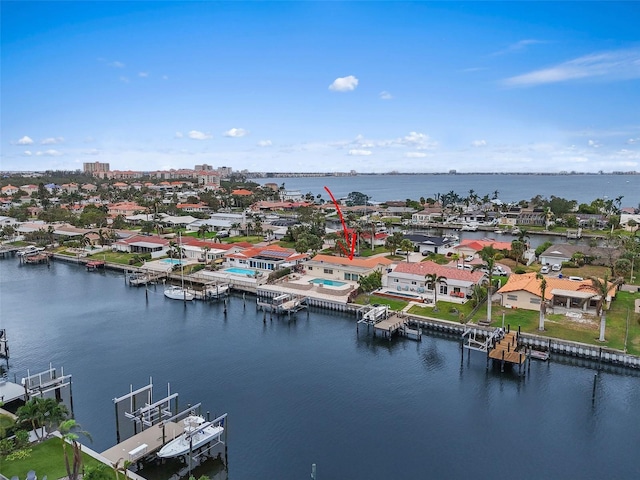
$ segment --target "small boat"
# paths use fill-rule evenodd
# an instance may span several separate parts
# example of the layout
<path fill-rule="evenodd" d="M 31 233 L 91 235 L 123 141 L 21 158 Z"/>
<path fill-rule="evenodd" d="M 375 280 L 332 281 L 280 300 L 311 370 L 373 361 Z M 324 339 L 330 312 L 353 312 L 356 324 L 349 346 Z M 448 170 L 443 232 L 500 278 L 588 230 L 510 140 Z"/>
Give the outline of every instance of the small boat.
<path fill-rule="evenodd" d="M 549 354 L 550 353 L 536 350 L 531 350 L 530 354 L 532 358 L 543 361 L 547 361 L 549 358 Z"/>
<path fill-rule="evenodd" d="M 168 298 L 176 300 L 183 300 L 190 301 L 194 299 L 194 294 L 189 292 L 181 286 L 170 286 L 164 290 L 164 295 Z"/>
<path fill-rule="evenodd" d="M 18 249 L 17 255 L 20 256 L 26 256 L 33 255 L 45 250 L 45 248 L 43 247 L 38 247 L 31 245 L 19 250 Z"/>
<path fill-rule="evenodd" d="M 218 285 L 210 286 L 206 289 L 206 297 L 215 299 L 223 297 L 228 294 L 230 290 L 230 286 L 227 284 L 222 284 Z"/>
<path fill-rule="evenodd" d="M 184 419 L 184 432 L 179 436 L 162 447 L 157 456 L 161 458 L 173 458 L 187 454 L 192 451 L 213 441 L 219 441 L 224 429 L 223 425 L 215 425 L 210 422 L 206 422 L 202 416 L 196 415 L 191 415 Z"/>
<path fill-rule="evenodd" d="M 494 232 L 496 234 L 502 234 L 505 232 L 501 229 L 495 229 Z"/>
<path fill-rule="evenodd" d="M 461 226 L 461 231 L 477 231 L 478 229 L 478 225 L 476 224 L 465 224 Z"/>

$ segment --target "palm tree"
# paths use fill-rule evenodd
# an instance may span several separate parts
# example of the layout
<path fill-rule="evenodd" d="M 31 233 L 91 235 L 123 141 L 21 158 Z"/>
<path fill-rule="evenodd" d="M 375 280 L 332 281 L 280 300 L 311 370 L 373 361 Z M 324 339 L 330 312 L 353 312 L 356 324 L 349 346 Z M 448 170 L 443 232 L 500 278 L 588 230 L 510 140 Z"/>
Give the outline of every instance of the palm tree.
<path fill-rule="evenodd" d="M 438 311 L 437 304 L 437 293 L 439 289 L 441 282 L 446 284 L 447 278 L 444 276 L 439 276 L 434 273 L 432 274 L 425 274 L 425 281 L 427 285 L 431 285 L 433 287 L 434 297 L 434 306 L 433 311 L 436 312 Z"/>
<path fill-rule="evenodd" d="M 605 310 L 605 306 L 607 298 L 611 289 L 614 288 L 623 283 L 623 279 L 619 278 L 615 280 L 609 280 L 608 275 L 605 274 L 602 280 L 596 277 L 589 277 L 593 288 L 598 296 L 596 307 L 596 314 L 600 316 L 600 335 L 598 340 L 601 342 L 605 342 L 606 315 Z"/>
<path fill-rule="evenodd" d="M 479 253 L 480 258 L 483 260 L 484 264 L 477 265 L 474 269 L 475 270 L 486 268 L 489 282 L 487 290 L 487 321 L 491 322 L 492 292 L 492 280 L 494 267 L 496 262 L 501 256 L 500 252 L 493 247 L 493 244 L 482 248 Z"/>
<path fill-rule="evenodd" d="M 207 224 L 203 224 L 199 227 L 198 232 L 198 234 L 202 237 L 200 238 L 205 238 L 206 234 L 210 231 L 211 226 Z"/>
<path fill-rule="evenodd" d="M 389 236 L 386 240 L 385 247 L 392 252 L 396 252 L 394 251 L 399 248 L 401 243 L 402 243 L 403 238 L 403 234 L 400 232 L 394 232 L 393 234 Z"/>
<path fill-rule="evenodd" d="M 545 296 L 546 292 L 547 284 L 546 278 L 541 274 L 537 272 L 536 278 L 540 280 L 541 300 L 540 304 L 539 325 L 539 330 L 544 332 L 544 328 L 546 305 L 546 300 Z"/>
<path fill-rule="evenodd" d="M 120 476 L 119 474 L 123 472 L 125 479 L 128 479 L 128 467 L 132 465 L 132 461 L 121 458 L 116 462 L 111 464 L 112 468 L 116 471 L 116 480 L 119 480 Z"/>
<path fill-rule="evenodd" d="M 75 420 L 71 419 L 61 423 L 59 430 L 62 436 L 63 442 L 63 452 L 65 461 L 65 465 L 69 480 L 78 480 L 82 465 L 82 451 L 78 439 L 80 434 L 84 435 L 92 441 L 91 437 L 88 432 L 82 430 L 80 425 Z M 67 446 L 70 442 L 72 449 L 72 457 L 70 460 L 67 450 Z"/>
<path fill-rule="evenodd" d="M 513 240 L 511 244 L 511 251 L 514 259 L 516 263 L 516 269 L 518 266 L 519 260 L 520 260 L 524 252 L 525 248 L 525 246 L 521 241 L 517 240 Z"/>
<path fill-rule="evenodd" d="M 44 412 L 39 404 L 40 398 L 38 397 L 34 397 L 27 402 L 17 410 L 17 423 L 29 423 L 36 436 L 38 443 L 41 439 L 39 432 L 39 428 L 44 424 L 45 418 Z"/>
<path fill-rule="evenodd" d="M 414 247 L 412 242 L 408 239 L 403 239 L 401 243 L 399 248 L 406 253 L 407 259 L 407 263 L 409 260 L 409 251 L 413 251 Z"/>
<path fill-rule="evenodd" d="M 525 229 L 521 229 L 520 233 L 517 236 L 517 240 L 521 242 L 525 247 L 525 248 L 529 248 L 529 242 L 526 240 L 530 240 L 530 236 L 528 231 Z"/>

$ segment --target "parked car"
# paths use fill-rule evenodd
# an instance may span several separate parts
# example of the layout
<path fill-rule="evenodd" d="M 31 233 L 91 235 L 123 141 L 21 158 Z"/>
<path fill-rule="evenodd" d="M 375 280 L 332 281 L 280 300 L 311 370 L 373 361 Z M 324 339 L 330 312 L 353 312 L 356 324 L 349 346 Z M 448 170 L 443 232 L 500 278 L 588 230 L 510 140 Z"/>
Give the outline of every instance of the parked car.
<path fill-rule="evenodd" d="M 495 266 L 493 270 L 493 275 L 504 276 L 508 275 L 507 274 L 507 271 L 501 266 Z"/>
<path fill-rule="evenodd" d="M 554 264 L 551 269 L 552 271 L 557 272 L 561 271 L 562 266 L 559 264 Z"/>
<path fill-rule="evenodd" d="M 548 265 L 545 265 L 540 269 L 540 273 L 543 274 L 548 274 L 550 271 L 550 269 Z"/>
<path fill-rule="evenodd" d="M 473 255 L 469 255 L 464 258 L 465 263 L 466 262 L 470 262 L 473 261 L 474 257 Z"/>
<path fill-rule="evenodd" d="M 221 230 L 217 232 L 216 235 L 219 238 L 225 238 L 230 236 L 229 231 L 225 230 Z"/>

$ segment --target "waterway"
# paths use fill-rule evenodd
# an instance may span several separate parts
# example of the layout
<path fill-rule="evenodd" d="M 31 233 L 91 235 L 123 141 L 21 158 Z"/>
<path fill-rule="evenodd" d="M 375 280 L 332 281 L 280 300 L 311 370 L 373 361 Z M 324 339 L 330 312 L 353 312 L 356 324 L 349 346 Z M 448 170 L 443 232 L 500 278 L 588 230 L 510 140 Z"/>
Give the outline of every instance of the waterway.
<path fill-rule="evenodd" d="M 457 339 L 426 335 L 421 343 L 403 339 L 379 340 L 361 330 L 357 335 L 354 317 L 315 309 L 298 314 L 297 321 L 268 320 L 255 310 L 254 297 L 232 297 L 225 317 L 222 303 L 182 302 L 165 299 L 160 288 L 150 290 L 147 302 L 144 289 L 125 286 L 123 276 L 112 272 L 88 272 L 79 266 L 57 262 L 47 266 L 20 266 L 16 258 L 0 260 L 0 328 L 7 329 L 11 351 L 10 376 L 45 370 L 51 362 L 72 374 L 76 418 L 93 437 L 92 448 L 101 452 L 116 442 L 113 398 L 146 384 L 152 376 L 159 397 L 168 383 L 180 396 L 180 404 L 201 402 L 213 413 L 229 412 L 229 478 L 240 480 L 261 478 L 294 479 L 308 478 L 312 462 L 318 465 L 318 479 L 513 478 L 640 478 L 637 447 L 640 442 L 640 389 L 638 372 L 600 374 L 594 404 L 591 397 L 595 369 L 573 365 L 569 361 L 533 362 L 528 378 L 485 368 L 485 356 L 476 352 L 462 362 Z"/>
<path fill-rule="evenodd" d="M 463 197 L 468 196 L 471 189 L 481 197 L 488 194 L 491 199 L 497 190 L 499 199 L 505 202 L 517 202 L 521 200 L 529 200 L 538 195 L 548 198 L 554 196 L 589 204 L 597 198 L 614 199 L 622 195 L 622 206 L 637 207 L 640 202 L 640 175 L 521 175 L 495 174 L 419 175 L 362 175 L 342 177 L 283 177 L 251 179 L 262 184 L 270 182 L 280 185 L 284 182 L 286 189 L 297 190 L 304 194 L 310 192 L 315 195 L 321 194 L 326 201 L 330 200 L 323 187 L 328 186 L 336 198 L 346 197 L 350 192 L 358 191 L 369 195 L 373 201 L 382 202 L 390 200 L 402 200 L 435 197 L 437 193 L 444 194 L 452 191 Z"/>

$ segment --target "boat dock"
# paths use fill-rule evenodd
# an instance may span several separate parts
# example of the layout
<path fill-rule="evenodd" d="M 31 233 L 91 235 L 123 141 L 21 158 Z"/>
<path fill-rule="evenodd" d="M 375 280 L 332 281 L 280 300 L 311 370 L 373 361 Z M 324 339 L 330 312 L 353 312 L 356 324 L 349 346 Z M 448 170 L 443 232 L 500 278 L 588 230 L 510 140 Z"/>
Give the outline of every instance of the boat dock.
<path fill-rule="evenodd" d="M 256 305 L 258 310 L 269 311 L 278 314 L 294 314 L 303 309 L 307 308 L 305 296 L 284 293 L 271 298 L 264 298 L 258 297 Z"/>
<path fill-rule="evenodd" d="M 0 247 L 0 258 L 5 258 L 5 256 L 15 256 L 15 255 L 20 249 L 21 248 L 7 245 L 3 245 L 1 246 Z"/>
<path fill-rule="evenodd" d="M 138 461 L 156 452 L 169 441 L 182 434 L 184 430 L 184 426 L 181 423 L 171 422 L 154 425 L 130 437 L 100 454 L 106 458 L 111 462 L 115 463 L 122 459 L 132 462 Z"/>
<path fill-rule="evenodd" d="M 139 286 L 146 285 L 152 283 L 157 283 L 161 280 L 166 278 L 166 274 L 157 272 L 134 272 L 127 274 L 127 280 L 130 286 Z"/>
<path fill-rule="evenodd" d="M 93 260 L 95 261 L 90 261 L 86 263 L 87 272 L 88 271 L 94 271 L 98 269 L 103 269 L 104 271 L 106 261 Z"/>
<path fill-rule="evenodd" d="M 26 255 L 20 257 L 21 263 L 28 264 L 49 264 L 51 256 L 49 253 L 38 253 L 34 254 Z"/>
<path fill-rule="evenodd" d="M 463 346 L 462 353 L 464 358 L 464 350 L 474 350 L 486 353 L 487 369 L 490 359 L 500 363 L 501 369 L 503 373 L 505 365 L 518 365 L 519 373 L 522 373 L 522 367 L 531 357 L 531 348 L 527 349 L 524 345 L 519 343 L 519 338 L 520 332 L 512 332 L 509 325 L 505 333 L 504 328 L 498 328 L 489 332 L 479 332 L 471 328 L 467 328 L 462 335 L 462 340 Z"/>
<path fill-rule="evenodd" d="M 357 332 L 359 324 L 364 324 L 368 327 L 372 325 L 374 337 L 379 334 L 384 338 L 391 340 L 392 336 L 396 334 L 420 341 L 422 336 L 422 331 L 419 325 L 416 329 L 410 328 L 410 319 L 400 313 L 390 315 L 390 310 L 388 305 L 365 305 L 356 311 L 357 315 L 362 317 L 357 322 Z"/>

